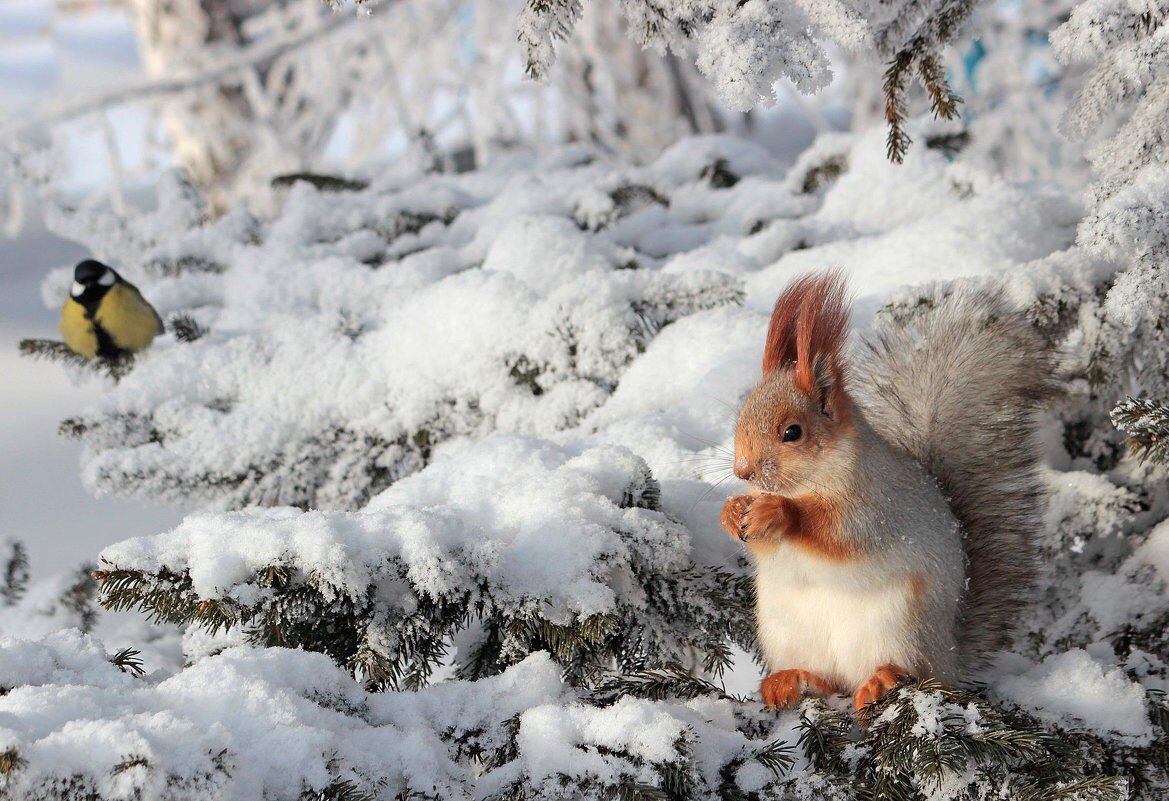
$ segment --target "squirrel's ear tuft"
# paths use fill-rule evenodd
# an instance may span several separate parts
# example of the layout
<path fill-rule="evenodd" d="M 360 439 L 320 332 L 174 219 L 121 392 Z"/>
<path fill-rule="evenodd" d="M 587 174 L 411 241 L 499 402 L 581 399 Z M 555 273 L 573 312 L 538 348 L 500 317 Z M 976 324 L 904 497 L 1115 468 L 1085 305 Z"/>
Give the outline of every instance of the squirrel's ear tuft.
<path fill-rule="evenodd" d="M 778 298 L 772 314 L 762 364 L 764 376 L 781 366 L 795 368 L 794 379 L 797 387 L 806 394 L 822 396 L 833 388 L 827 384 L 842 385 L 844 369 L 842 353 L 848 334 L 849 309 L 845 279 L 841 271 L 832 271 L 821 274 L 805 275 L 792 282 Z"/>

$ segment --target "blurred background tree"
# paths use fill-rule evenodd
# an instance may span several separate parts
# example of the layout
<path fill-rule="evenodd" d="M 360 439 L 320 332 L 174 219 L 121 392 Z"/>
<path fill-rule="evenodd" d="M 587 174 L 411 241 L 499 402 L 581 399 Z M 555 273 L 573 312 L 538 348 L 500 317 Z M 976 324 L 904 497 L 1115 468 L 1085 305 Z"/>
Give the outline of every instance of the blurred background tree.
<path fill-rule="evenodd" d="M 0 130 L 8 151 L 5 166 L 17 183 L 45 190 L 57 171 L 37 156 L 66 122 L 92 119 L 101 133 L 115 184 L 123 182 L 121 133 L 110 122 L 110 112 L 130 105 L 148 110 L 164 132 L 174 159 L 187 169 L 217 215 L 238 197 L 263 210 L 269 179 L 287 173 L 369 169 L 370 160 L 420 156 L 435 169 L 467 169 L 518 147 L 539 149 L 561 142 L 583 142 L 622 162 L 645 163 L 683 135 L 729 131 L 756 139 L 793 158 L 815 133 L 830 129 L 863 129 L 879 118 L 889 126 L 889 155 L 900 159 L 909 143 L 903 126 L 907 114 L 929 110 L 939 117 L 955 117 L 959 89 L 985 135 L 977 139 L 990 158 L 1033 166 L 1032 150 L 1050 147 L 1051 113 L 1014 114 L 1021 99 L 1056 99 L 1063 75 L 1040 38 L 1066 16 L 1068 1 L 985 5 L 974 26 L 966 26 L 976 3 L 911 0 L 876 2 L 578 2 L 574 0 L 390 0 L 352 4 L 314 0 L 128 0 L 146 79 L 102 95 L 51 106 Z M 758 115 L 779 100 L 785 126 L 781 130 Z M 1044 153 L 1062 166 L 1068 157 Z"/>

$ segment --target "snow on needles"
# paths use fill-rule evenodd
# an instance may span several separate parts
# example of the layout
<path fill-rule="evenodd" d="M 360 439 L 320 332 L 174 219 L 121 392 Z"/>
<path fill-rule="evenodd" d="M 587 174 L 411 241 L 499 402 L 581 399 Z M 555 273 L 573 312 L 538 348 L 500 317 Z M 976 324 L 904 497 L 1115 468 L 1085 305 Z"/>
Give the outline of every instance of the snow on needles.
<path fill-rule="evenodd" d="M 222 597 L 266 565 L 292 564 L 340 594 L 358 597 L 379 580 L 398 580 L 397 559 L 415 591 L 435 597 L 459 594 L 483 581 L 491 585 L 494 602 L 510 605 L 540 604 L 547 619 L 566 622 L 570 615 L 588 616 L 614 611 L 616 595 L 633 587 L 629 550 L 635 547 L 663 571 L 681 570 L 691 558 L 686 530 L 657 511 L 620 505 L 631 484 L 646 471 L 644 462 L 623 448 L 608 446 L 589 449 L 578 455 L 550 443 L 511 436 L 495 438 L 395 484 L 359 513 L 344 513 L 277 508 L 192 516 L 171 533 L 125 541 L 102 551 L 102 563 L 112 569 L 189 571 L 193 591 L 203 598 Z"/>
<path fill-rule="evenodd" d="M 229 649 L 152 685 L 134 680 L 109 663 L 94 640 L 67 630 L 34 643 L 5 641 L 0 656 L 0 687 L 16 687 L 0 697 L 0 752 L 18 746 L 23 769 L 5 777 L 2 791 L 7 798 L 46 798 L 59 789 L 72 799 L 91 793 L 110 799 L 153 798 L 246 801 L 259 798 L 329 797 L 347 787 L 393 788 L 393 793 L 428 799 L 482 799 L 517 788 L 539 797 L 559 796 L 568 777 L 611 788 L 653 777 L 653 766 L 677 761 L 676 741 L 703 737 L 697 766 L 708 786 L 719 784 L 718 768 L 743 750 L 748 740 L 737 732 L 730 702 L 705 700 L 667 705 L 627 699 L 603 710 L 573 702 L 555 664 L 545 654 L 534 654 L 499 676 L 483 680 L 446 682 L 416 693 L 366 694 L 324 655 L 286 649 Z M 514 736 L 523 751 L 519 759 L 502 758 Z M 635 762 L 614 752 L 620 747 L 640 756 Z M 483 758 L 478 767 L 466 759 L 473 753 Z"/>

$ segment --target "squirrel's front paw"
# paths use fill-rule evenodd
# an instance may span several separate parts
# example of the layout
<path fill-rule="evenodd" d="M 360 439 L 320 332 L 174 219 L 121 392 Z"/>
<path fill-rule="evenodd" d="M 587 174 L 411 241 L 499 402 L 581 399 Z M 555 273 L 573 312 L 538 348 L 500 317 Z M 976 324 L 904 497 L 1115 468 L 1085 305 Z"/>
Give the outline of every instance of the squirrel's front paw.
<path fill-rule="evenodd" d="M 751 499 L 751 503 L 741 522 L 743 534 L 740 538 L 745 541 L 763 539 L 780 535 L 787 531 L 790 516 L 786 499 L 775 495 L 761 495 Z"/>
<path fill-rule="evenodd" d="M 745 541 L 746 535 L 744 528 L 744 519 L 754 499 L 751 495 L 738 495 L 729 499 L 724 506 L 721 517 L 721 526 L 733 537 Z"/>

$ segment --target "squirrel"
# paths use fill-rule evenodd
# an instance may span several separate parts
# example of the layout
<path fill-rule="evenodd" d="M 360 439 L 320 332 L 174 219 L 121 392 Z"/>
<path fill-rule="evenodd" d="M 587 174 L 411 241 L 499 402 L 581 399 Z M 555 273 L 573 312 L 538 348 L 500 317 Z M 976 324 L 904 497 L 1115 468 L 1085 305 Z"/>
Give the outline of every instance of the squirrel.
<path fill-rule="evenodd" d="M 1014 624 L 1034 583 L 1043 499 L 1036 432 L 1041 405 L 1056 395 L 1051 354 L 1040 336 L 998 288 L 959 288 L 926 300 L 906 325 L 879 328 L 864 357 L 851 365 L 845 354 L 850 311 L 845 281 L 839 272 L 799 277 L 779 296 L 770 319 L 759 382 L 742 405 L 735 428 L 733 471 L 751 490 L 727 500 L 721 526 L 746 543 L 755 567 L 757 641 L 769 671 L 759 690 L 766 706 L 782 709 L 805 695 L 851 694 L 858 712 L 910 677 L 953 682 L 987 663 L 991 651 L 1009 646 Z"/>

